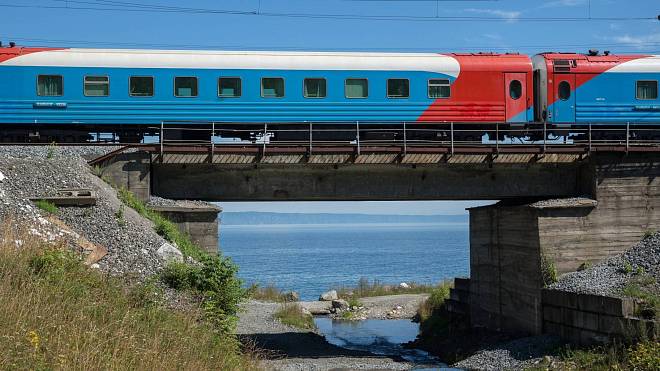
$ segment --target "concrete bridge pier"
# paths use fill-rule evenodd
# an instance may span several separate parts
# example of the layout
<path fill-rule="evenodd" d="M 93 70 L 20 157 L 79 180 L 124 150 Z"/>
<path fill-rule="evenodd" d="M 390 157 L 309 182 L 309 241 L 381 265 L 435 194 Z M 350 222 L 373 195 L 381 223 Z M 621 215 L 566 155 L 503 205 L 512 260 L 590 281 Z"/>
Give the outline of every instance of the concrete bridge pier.
<path fill-rule="evenodd" d="M 468 305 L 472 325 L 497 330 L 539 334 L 549 331 L 544 328 L 543 309 L 547 305 L 542 294 L 544 270 L 553 269 L 559 274 L 577 270 L 581 264 L 598 262 L 624 251 L 643 238 L 644 232 L 660 230 L 660 163 L 647 161 L 642 156 L 619 159 L 611 158 L 589 163 L 583 186 L 588 198 L 574 198 L 518 204 L 511 200 L 494 205 L 470 209 L 470 296 Z"/>

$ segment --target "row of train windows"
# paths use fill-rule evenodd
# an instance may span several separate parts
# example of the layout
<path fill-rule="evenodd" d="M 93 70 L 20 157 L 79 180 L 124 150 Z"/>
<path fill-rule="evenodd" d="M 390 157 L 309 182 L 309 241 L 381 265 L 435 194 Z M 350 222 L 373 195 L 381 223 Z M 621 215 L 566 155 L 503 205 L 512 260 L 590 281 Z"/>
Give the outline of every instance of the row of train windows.
<path fill-rule="evenodd" d="M 63 77 L 59 75 L 38 75 L 37 80 L 37 96 L 63 96 Z M 110 87 L 109 76 L 85 76 L 83 86 L 84 96 L 101 97 L 108 96 Z M 129 80 L 129 95 L 136 97 L 149 97 L 154 96 L 154 78 L 150 76 L 131 76 Z M 220 77 L 218 81 L 218 96 L 225 98 L 237 98 L 242 96 L 242 79 L 237 77 Z M 369 98 L 369 80 L 364 78 L 350 78 L 345 80 L 344 89 L 346 98 Z M 198 97 L 198 79 L 194 77 L 174 77 L 174 96 L 179 97 Z M 283 98 L 285 94 L 285 82 L 283 78 L 261 78 L 261 96 L 265 98 Z M 308 98 L 325 98 L 327 94 L 327 81 L 323 78 L 305 78 L 303 84 L 303 97 Z M 410 83 L 408 79 L 387 79 L 387 98 L 410 98 Z M 428 79 L 428 98 L 450 98 L 450 81 L 446 79 Z"/>
<path fill-rule="evenodd" d="M 658 98 L 658 81 L 652 80 L 641 80 L 636 82 L 636 100 L 654 100 Z M 558 93 L 559 99 L 563 101 L 567 101 L 571 96 L 571 87 L 569 82 L 565 81 L 560 81 L 558 88 Z"/>

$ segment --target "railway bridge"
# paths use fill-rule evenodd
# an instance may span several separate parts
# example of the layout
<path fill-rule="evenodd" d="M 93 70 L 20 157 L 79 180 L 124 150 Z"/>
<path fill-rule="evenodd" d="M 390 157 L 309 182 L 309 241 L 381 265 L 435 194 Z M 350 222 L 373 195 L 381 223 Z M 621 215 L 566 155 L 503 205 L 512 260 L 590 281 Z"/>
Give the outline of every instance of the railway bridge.
<path fill-rule="evenodd" d="M 502 330 L 521 331 L 536 334 L 550 331 L 544 320 L 543 261 L 550 260 L 560 273 L 576 270 L 582 264 L 596 262 L 626 249 L 641 239 L 646 232 L 660 229 L 660 143 L 615 142 L 503 144 L 499 143 L 420 143 L 403 146 L 399 143 L 297 144 L 269 143 L 236 144 L 208 143 L 204 144 L 162 143 L 128 146 L 92 161 L 117 184 L 125 186 L 144 199 L 152 195 L 178 199 L 199 199 L 211 201 L 340 200 L 500 200 L 496 205 L 470 209 L 470 279 L 459 281 L 448 304 L 452 311 L 469 315 L 473 325 Z"/>

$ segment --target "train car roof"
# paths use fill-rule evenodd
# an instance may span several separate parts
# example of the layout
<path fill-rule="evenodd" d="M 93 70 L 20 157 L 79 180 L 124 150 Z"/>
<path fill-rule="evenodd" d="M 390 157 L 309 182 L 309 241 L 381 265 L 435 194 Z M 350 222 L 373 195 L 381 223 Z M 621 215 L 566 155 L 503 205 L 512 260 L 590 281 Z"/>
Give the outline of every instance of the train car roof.
<path fill-rule="evenodd" d="M 211 69 L 272 69 L 295 70 L 375 70 L 420 71 L 439 73 L 457 77 L 460 71 L 501 69 L 503 71 L 524 71 L 531 70 L 531 61 L 528 56 L 519 54 L 459 53 L 442 54 L 436 53 L 391 53 L 357 52 L 225 51 L 168 50 L 108 49 L 71 49 L 15 47 L 13 48 L 0 48 L 0 65 L 23 66 L 84 67 L 145 68 L 188 68 Z"/>
<path fill-rule="evenodd" d="M 618 72 L 623 73 L 643 73 L 660 72 L 660 55 L 596 55 L 569 53 L 541 53 L 536 56 L 541 57 L 550 62 L 561 60 L 575 60 L 575 66 L 571 66 L 571 72 L 580 73 L 601 73 L 603 72 L 614 73 Z"/>

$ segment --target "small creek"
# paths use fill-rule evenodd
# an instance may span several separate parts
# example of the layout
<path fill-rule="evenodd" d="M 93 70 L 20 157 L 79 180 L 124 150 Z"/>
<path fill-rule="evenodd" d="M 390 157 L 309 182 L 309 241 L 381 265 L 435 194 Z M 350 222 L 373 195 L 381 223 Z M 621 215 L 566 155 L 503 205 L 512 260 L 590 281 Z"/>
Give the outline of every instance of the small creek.
<path fill-rule="evenodd" d="M 401 345 L 415 339 L 419 331 L 419 325 L 409 320 L 386 320 L 370 319 L 359 321 L 336 320 L 326 317 L 315 317 L 316 326 L 325 337 L 328 342 L 334 345 L 353 350 L 366 351 L 379 355 L 398 356 L 417 365 L 416 370 L 448 370 L 447 365 L 442 363 L 436 358 L 423 351 L 414 349 L 406 349 Z"/>

